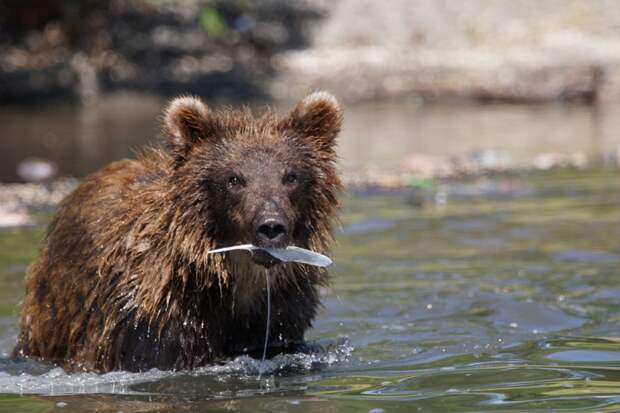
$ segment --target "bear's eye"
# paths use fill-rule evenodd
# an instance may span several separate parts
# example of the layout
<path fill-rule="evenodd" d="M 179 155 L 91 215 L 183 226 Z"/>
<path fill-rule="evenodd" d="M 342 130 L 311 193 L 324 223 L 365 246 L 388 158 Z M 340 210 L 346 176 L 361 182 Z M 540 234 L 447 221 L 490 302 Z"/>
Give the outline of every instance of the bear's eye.
<path fill-rule="evenodd" d="M 297 173 L 291 172 L 289 173 L 288 173 L 284 176 L 283 180 L 285 184 L 292 184 L 290 185 L 297 183 L 298 179 Z"/>
<path fill-rule="evenodd" d="M 229 178 L 227 182 L 227 187 L 230 189 L 238 187 L 243 183 L 241 178 L 235 175 L 234 175 L 230 177 Z"/>

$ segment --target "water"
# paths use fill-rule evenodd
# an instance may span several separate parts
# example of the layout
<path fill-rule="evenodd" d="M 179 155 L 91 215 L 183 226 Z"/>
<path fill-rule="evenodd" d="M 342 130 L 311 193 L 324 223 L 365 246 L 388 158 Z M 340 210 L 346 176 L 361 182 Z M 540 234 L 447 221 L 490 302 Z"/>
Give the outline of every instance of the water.
<path fill-rule="evenodd" d="M 345 123 L 339 142 L 340 165 L 343 173 L 397 172 L 413 152 L 442 157 L 457 157 L 473 153 L 485 163 L 507 163 L 514 166 L 531 163 L 536 156 L 551 153 L 565 156 L 598 160 L 612 157 L 617 161 L 620 156 L 620 105 L 611 103 L 599 106 L 559 105 L 420 105 L 415 102 L 383 102 L 345 107 Z M 97 106 L 79 107 L 60 104 L 37 107 L 0 107 L 0 182 L 20 181 L 17 171 L 19 162 L 32 157 L 48 159 L 57 164 L 59 175 L 81 177 L 112 161 L 129 156 L 145 144 L 158 142 L 158 119 L 166 102 L 158 98 L 143 96 L 121 95 L 103 99 Z M 276 104 L 276 109 L 283 113 L 289 110 L 290 104 Z M 256 102 L 252 105 L 257 112 L 264 111 L 266 104 Z"/>
<path fill-rule="evenodd" d="M 102 376 L 90 373 L 68 374 L 55 367 L 0 358 L 0 412 L 173 412 L 178 411 L 303 412 L 328 411 L 359 412 L 463 411 L 468 412 L 494 411 L 613 412 L 620 409 L 620 174 L 608 171 L 554 173 L 454 182 L 427 189 L 422 207 L 410 191 L 369 196 L 347 195 L 341 215 L 342 229 L 338 231 L 332 287 L 323 296 L 324 306 L 307 338 L 324 346 L 326 350 L 309 355 L 287 355 L 263 362 L 244 357 L 219 366 L 204 367 L 193 372 L 110 373 Z M 41 225 L 32 228 L 0 232 L 0 352 L 6 355 L 15 341 L 17 306 L 23 290 L 22 274 L 42 235 Z"/>

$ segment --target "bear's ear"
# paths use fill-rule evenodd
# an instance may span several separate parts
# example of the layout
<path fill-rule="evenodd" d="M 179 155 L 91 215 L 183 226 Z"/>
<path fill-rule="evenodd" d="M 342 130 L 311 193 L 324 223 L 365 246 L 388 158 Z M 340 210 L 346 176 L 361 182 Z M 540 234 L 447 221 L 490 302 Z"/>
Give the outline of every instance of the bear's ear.
<path fill-rule="evenodd" d="M 172 100 L 167 107 L 164 113 L 162 128 L 163 134 L 175 157 L 179 161 L 184 160 L 191 149 L 196 143 L 214 138 L 214 120 L 207 106 L 199 98 L 186 96 L 182 96 Z"/>
<path fill-rule="evenodd" d="M 342 124 L 342 110 L 337 100 L 331 93 L 321 91 L 310 94 L 299 102 L 285 121 L 286 126 L 292 129 L 304 138 L 309 139 L 316 144 L 322 149 L 328 149 L 333 146 L 335 139 L 341 128 Z"/>

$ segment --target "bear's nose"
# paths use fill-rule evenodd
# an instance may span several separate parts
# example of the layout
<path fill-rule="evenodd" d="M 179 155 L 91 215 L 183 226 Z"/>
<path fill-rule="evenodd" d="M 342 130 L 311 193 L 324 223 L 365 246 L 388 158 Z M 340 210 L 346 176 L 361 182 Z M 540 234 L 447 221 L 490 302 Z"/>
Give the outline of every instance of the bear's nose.
<path fill-rule="evenodd" d="M 285 247 L 288 240 L 288 228 L 286 223 L 280 219 L 271 217 L 260 221 L 256 230 L 256 234 L 259 245 L 266 247 Z"/>

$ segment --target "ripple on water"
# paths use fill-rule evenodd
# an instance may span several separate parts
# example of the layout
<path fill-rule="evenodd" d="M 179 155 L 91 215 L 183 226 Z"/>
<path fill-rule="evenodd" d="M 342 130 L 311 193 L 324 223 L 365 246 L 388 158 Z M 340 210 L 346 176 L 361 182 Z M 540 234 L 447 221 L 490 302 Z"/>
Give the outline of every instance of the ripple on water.
<path fill-rule="evenodd" d="M 375 219 L 370 219 L 357 222 L 351 224 L 347 226 L 342 229 L 342 233 L 345 235 L 360 235 L 384 231 L 394 226 L 397 223 L 393 220 L 387 219 L 381 219 L 377 218 Z"/>
<path fill-rule="evenodd" d="M 618 346 L 618 339 L 589 337 L 575 338 L 567 337 L 550 341 L 527 342 L 499 352 L 509 355 L 510 362 L 502 361 L 501 357 L 487 357 L 481 361 L 473 361 L 469 356 L 453 356 L 449 368 L 425 365 L 423 369 L 415 365 L 400 366 L 396 369 L 378 368 L 364 374 L 325 378 L 311 383 L 307 391 L 311 395 L 334 399 L 343 399 L 350 403 L 369 401 L 381 404 L 388 410 L 398 402 L 415 402 L 415 407 L 427 411 L 540 411 L 558 411 L 568 407 L 582 411 L 614 411 L 620 402 L 620 372 L 617 367 L 620 356 L 620 352 L 607 350 Z"/>
<path fill-rule="evenodd" d="M 620 256 L 605 251 L 587 250 L 565 250 L 552 253 L 553 259 L 561 261 L 568 261 L 588 263 L 614 263 L 620 261 Z"/>
<path fill-rule="evenodd" d="M 505 294 L 498 294 L 487 298 L 482 302 L 487 301 L 487 305 L 494 310 L 487 317 L 491 320 L 493 324 L 500 328 L 504 328 L 509 327 L 516 330 L 527 331 L 534 333 L 547 333 L 561 331 L 579 327 L 585 324 L 586 320 L 567 314 L 560 309 L 546 304 L 530 301 L 521 301 L 515 300 L 512 296 Z"/>
<path fill-rule="evenodd" d="M 497 221 L 493 219 L 485 217 L 486 218 L 466 218 L 468 219 L 460 218 L 450 218 L 444 219 L 442 225 L 445 230 L 454 231 L 470 232 L 471 231 L 489 231 L 494 230 L 497 226 Z"/>
<path fill-rule="evenodd" d="M 569 350 L 565 351 L 561 351 L 549 354 L 546 358 L 552 360 L 581 363 L 613 363 L 617 364 L 620 363 L 620 351 L 606 351 L 584 350 Z"/>

